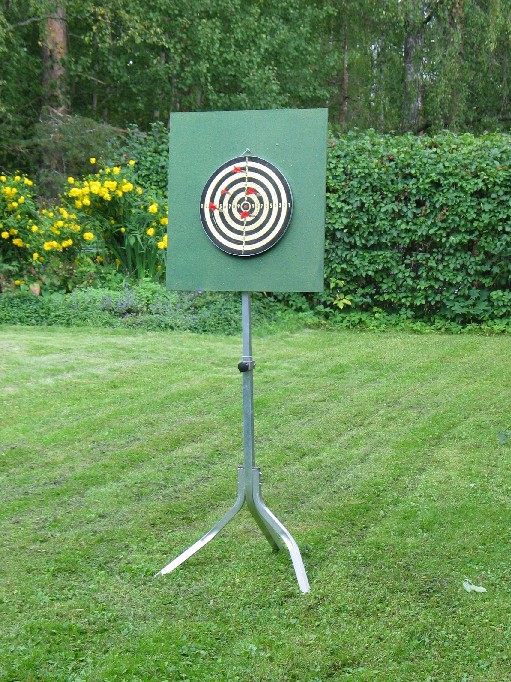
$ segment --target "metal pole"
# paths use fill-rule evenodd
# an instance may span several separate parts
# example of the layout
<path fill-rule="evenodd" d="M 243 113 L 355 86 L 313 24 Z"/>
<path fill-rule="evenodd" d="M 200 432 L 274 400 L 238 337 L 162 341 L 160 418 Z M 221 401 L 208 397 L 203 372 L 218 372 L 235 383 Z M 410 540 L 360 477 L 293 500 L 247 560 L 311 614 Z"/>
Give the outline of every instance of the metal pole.
<path fill-rule="evenodd" d="M 161 570 L 157 575 L 163 575 L 172 571 L 212 540 L 241 509 L 246 501 L 249 510 L 274 550 L 286 547 L 290 555 L 300 589 L 304 594 L 311 590 L 298 546 L 289 532 L 264 503 L 261 493 L 261 478 L 260 469 L 255 466 L 254 428 L 253 372 L 255 365 L 252 356 L 251 313 L 251 294 L 245 291 L 242 295 L 242 359 L 237 368 L 242 372 L 244 465 L 238 469 L 238 496 L 234 505 L 211 530 Z"/>
<path fill-rule="evenodd" d="M 251 485 L 251 475 L 252 469 L 255 465 L 254 436 L 254 416 L 253 393 L 253 369 L 255 365 L 252 356 L 251 300 L 251 294 L 245 291 L 242 295 L 242 358 L 239 368 L 242 372 L 243 400 L 243 424 L 244 446 L 244 462 L 246 489 L 247 491 Z"/>

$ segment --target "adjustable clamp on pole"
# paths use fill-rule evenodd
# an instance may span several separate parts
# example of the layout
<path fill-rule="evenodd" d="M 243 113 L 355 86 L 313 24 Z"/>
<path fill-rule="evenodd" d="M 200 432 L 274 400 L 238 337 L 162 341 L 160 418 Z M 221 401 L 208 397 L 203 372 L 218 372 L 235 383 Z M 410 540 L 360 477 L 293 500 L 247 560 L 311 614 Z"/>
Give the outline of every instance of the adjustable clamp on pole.
<path fill-rule="evenodd" d="M 252 371 L 255 367 L 255 363 L 252 359 L 248 360 L 243 359 L 239 364 L 238 362 L 238 370 L 243 373 L 245 372 Z"/>

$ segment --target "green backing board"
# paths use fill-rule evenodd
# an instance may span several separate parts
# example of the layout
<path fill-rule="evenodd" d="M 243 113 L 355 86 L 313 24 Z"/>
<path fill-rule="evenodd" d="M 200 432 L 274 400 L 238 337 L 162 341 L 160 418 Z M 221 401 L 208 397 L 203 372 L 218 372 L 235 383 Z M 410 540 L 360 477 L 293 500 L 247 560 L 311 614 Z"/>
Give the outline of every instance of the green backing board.
<path fill-rule="evenodd" d="M 167 288 L 175 290 L 250 291 L 319 291 L 323 289 L 323 276 L 327 127 L 327 109 L 293 110 L 272 110 L 192 113 L 172 113 L 170 119 L 169 208 Z M 223 252 L 212 243 L 203 229 L 199 213 L 201 193 L 210 176 L 223 164 L 233 158 L 243 155 L 250 148 L 250 154 L 263 158 L 278 168 L 288 180 L 293 194 L 293 214 L 287 232 L 274 247 L 262 254 L 249 257 L 238 257 Z"/>

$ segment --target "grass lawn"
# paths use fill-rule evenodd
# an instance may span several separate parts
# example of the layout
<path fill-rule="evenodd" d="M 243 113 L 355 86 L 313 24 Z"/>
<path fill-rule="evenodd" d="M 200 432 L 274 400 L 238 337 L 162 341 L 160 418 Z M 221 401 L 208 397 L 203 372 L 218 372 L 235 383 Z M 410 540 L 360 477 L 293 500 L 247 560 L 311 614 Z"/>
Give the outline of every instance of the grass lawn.
<path fill-rule="evenodd" d="M 311 585 L 311 594 L 300 594 L 288 554 L 274 554 L 247 511 L 238 516 L 215 540 L 170 575 L 154 578 L 156 572 L 210 528 L 236 499 L 236 466 L 242 461 L 241 378 L 236 366 L 241 356 L 241 339 L 216 336 L 74 329 L 4 327 L 0 332 L 0 416 L 0 681 L 83 681 L 320 682 L 331 680 L 505 682 L 511 678 L 511 444 L 500 444 L 497 435 L 511 423 L 511 337 L 381 334 L 311 330 L 254 337 L 257 464 L 263 469 L 265 501 L 298 541 Z M 462 588 L 465 577 L 488 592 L 470 594 Z"/>

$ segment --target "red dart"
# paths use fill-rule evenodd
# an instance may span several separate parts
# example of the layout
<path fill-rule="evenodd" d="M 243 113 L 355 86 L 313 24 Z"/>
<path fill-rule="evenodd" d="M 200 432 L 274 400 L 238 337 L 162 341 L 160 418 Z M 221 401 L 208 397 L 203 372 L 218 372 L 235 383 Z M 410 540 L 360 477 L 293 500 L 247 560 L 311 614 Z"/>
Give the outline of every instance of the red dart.
<path fill-rule="evenodd" d="M 245 219 L 251 216 L 251 214 L 247 211 L 242 211 L 240 214 L 240 218 Z"/>
<path fill-rule="evenodd" d="M 247 195 L 251 194 L 255 194 L 256 192 L 257 191 L 253 188 L 251 187 L 247 189 L 246 194 Z"/>
<path fill-rule="evenodd" d="M 227 194 L 230 192 L 226 189 L 222 189 L 221 192 L 222 195 Z"/>
<path fill-rule="evenodd" d="M 242 168 L 238 166 L 234 166 L 232 170 L 232 172 L 242 172 Z"/>
<path fill-rule="evenodd" d="M 209 209 L 213 211 L 216 210 L 218 210 L 218 207 L 212 202 L 210 202 L 209 205 Z"/>

